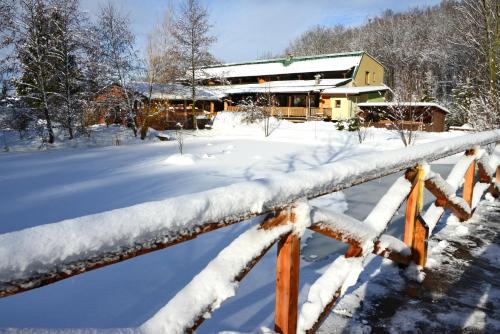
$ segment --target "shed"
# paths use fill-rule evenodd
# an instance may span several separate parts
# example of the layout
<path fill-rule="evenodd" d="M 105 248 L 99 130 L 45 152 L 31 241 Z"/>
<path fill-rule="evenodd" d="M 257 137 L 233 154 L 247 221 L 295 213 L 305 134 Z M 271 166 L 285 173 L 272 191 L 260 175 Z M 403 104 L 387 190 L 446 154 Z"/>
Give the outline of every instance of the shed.
<path fill-rule="evenodd" d="M 404 115 L 405 127 L 410 128 L 414 130 L 418 130 L 430 132 L 441 132 L 445 131 L 445 117 L 449 112 L 445 107 L 433 102 L 364 102 L 357 104 L 365 118 L 372 122 L 372 125 L 376 127 L 386 127 L 390 123 L 387 119 L 389 115 L 393 114 L 396 110 Z M 413 115 L 418 117 L 410 117 Z"/>

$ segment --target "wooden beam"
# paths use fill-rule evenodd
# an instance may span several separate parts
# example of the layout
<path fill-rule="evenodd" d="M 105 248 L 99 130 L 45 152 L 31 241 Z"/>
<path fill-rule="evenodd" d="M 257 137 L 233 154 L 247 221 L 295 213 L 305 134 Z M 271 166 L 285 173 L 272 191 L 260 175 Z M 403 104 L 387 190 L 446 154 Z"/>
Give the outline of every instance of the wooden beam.
<path fill-rule="evenodd" d="M 324 235 L 331 238 L 347 243 L 352 246 L 356 247 L 360 247 L 360 241 L 356 240 L 351 237 L 345 237 L 342 232 L 333 229 L 323 224 L 314 224 L 309 227 L 309 229 L 313 231 Z"/>
<path fill-rule="evenodd" d="M 358 257 L 362 255 L 362 248 L 359 246 L 349 245 L 349 247 L 345 254 L 346 259 L 347 258 L 354 257 Z"/>
<path fill-rule="evenodd" d="M 194 239 L 199 235 L 213 231 L 238 222 L 241 220 L 235 220 L 224 223 L 212 224 L 203 226 L 195 232 L 187 231 L 184 233 L 179 233 L 174 238 L 168 235 L 162 236 L 158 236 L 151 240 L 140 245 L 134 245 L 129 248 L 126 248 L 101 254 L 81 260 L 66 263 L 62 266 L 54 270 L 42 273 L 35 273 L 27 278 L 4 282 L 0 281 L 0 298 L 9 296 L 51 284 L 64 279 L 120 262 L 155 251 L 176 245 L 180 243 Z"/>
<path fill-rule="evenodd" d="M 490 187 L 489 190 L 493 197 L 498 198 L 500 195 L 500 190 L 498 186 L 496 185 L 500 184 L 500 166 L 497 166 L 495 178 Z"/>
<path fill-rule="evenodd" d="M 419 191 L 420 187 L 418 178 L 415 176 L 417 173 L 416 169 L 411 169 L 406 172 L 406 178 L 413 181 L 412 189 L 407 199 L 405 214 L 405 223 L 404 236 L 403 241 L 408 247 L 412 248 L 413 242 L 415 221 L 418 211 L 417 205 L 419 195 Z"/>
<path fill-rule="evenodd" d="M 490 183 L 493 181 L 491 177 L 486 171 L 486 169 L 481 161 L 478 161 L 477 164 L 478 172 L 479 182 L 484 183 Z"/>
<path fill-rule="evenodd" d="M 336 240 L 349 244 L 350 249 L 347 251 L 346 256 L 347 257 L 357 256 L 355 249 L 362 250 L 360 241 L 351 238 L 347 238 L 340 232 L 334 230 L 323 224 L 314 224 L 309 227 L 310 231 L 311 230 Z M 397 263 L 405 265 L 409 264 L 411 260 L 411 256 L 402 255 L 388 248 L 382 249 L 379 241 L 375 241 L 374 246 L 372 253 L 389 259 Z"/>
<path fill-rule="evenodd" d="M 339 288 L 335 293 L 331 300 L 329 302 L 323 310 L 317 320 L 314 324 L 310 329 L 306 331 L 306 334 L 314 334 L 319 328 L 322 322 L 326 317 L 329 313 L 331 308 L 335 305 L 341 292 L 341 288 Z"/>
<path fill-rule="evenodd" d="M 283 210 L 276 214 L 272 214 L 268 215 L 266 219 L 260 224 L 259 229 L 266 229 L 266 230 L 282 225 L 287 224 L 289 220 L 289 215 L 288 217 L 287 211 Z M 241 282 L 251 270 L 253 268 L 275 243 L 274 241 L 273 243 L 261 250 L 260 254 L 253 258 L 234 278 L 234 282 Z M 206 314 L 213 312 L 213 308 L 208 308 L 200 313 L 197 318 L 193 322 L 193 326 L 185 331 L 187 333 L 195 333 L 197 328 L 207 319 Z"/>
<path fill-rule="evenodd" d="M 435 205 L 439 207 L 443 207 L 449 210 L 461 221 L 467 220 L 471 217 L 470 208 L 468 212 L 464 209 L 463 205 L 467 204 L 468 203 L 462 203 L 464 204 L 459 206 L 456 202 L 462 200 L 458 197 L 455 198 L 455 202 L 451 200 L 447 197 L 446 193 L 439 187 L 435 183 L 434 179 L 429 179 L 425 181 L 425 187 L 432 195 L 436 197 Z"/>
<path fill-rule="evenodd" d="M 470 207 L 472 207 L 472 203 L 473 191 L 475 180 L 474 181 L 475 175 L 475 170 L 476 164 L 475 160 L 473 161 L 472 161 L 468 168 L 464 177 L 463 196 L 464 199 Z M 467 152 L 466 150 L 466 155 L 471 155 L 475 154 L 475 150 L 468 150 Z"/>
<path fill-rule="evenodd" d="M 426 263 L 427 251 L 427 241 L 429 234 L 429 229 L 427 225 L 423 219 L 419 214 L 415 222 L 414 237 L 412 250 L 412 254 L 413 260 L 416 264 L 420 266 L 425 267 Z"/>
<path fill-rule="evenodd" d="M 279 240 L 278 247 L 276 274 L 276 288 L 275 311 L 275 331 L 284 334 L 295 334 L 297 326 L 298 308 L 299 275 L 300 255 L 300 238 L 292 232 Z M 295 219 L 292 213 L 290 217 L 293 224 Z"/>
<path fill-rule="evenodd" d="M 380 246 L 380 242 L 376 241 L 374 246 L 373 253 L 374 254 L 382 257 L 387 258 L 397 263 L 404 265 L 409 265 L 412 260 L 412 255 L 408 256 L 395 252 L 391 249 L 389 248 L 381 249 Z"/>

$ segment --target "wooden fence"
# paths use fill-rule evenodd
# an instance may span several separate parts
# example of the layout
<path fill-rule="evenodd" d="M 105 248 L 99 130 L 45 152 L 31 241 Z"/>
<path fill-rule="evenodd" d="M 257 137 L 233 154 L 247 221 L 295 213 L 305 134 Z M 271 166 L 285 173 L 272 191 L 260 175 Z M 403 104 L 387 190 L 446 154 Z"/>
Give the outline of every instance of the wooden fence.
<path fill-rule="evenodd" d="M 203 210 L 191 217 L 196 224 L 187 228 L 181 226 L 148 230 L 148 238 L 135 236 L 118 250 L 94 252 L 90 250 L 72 255 L 63 263 L 47 263 L 40 269 L 12 274 L 10 279 L 0 280 L 0 296 L 4 297 L 49 284 L 82 273 L 193 239 L 201 234 L 260 215 L 267 215 L 262 223 L 240 236 L 218 255 L 214 261 L 231 261 L 236 257 L 246 265 L 219 273 L 228 285 L 241 280 L 273 245 L 277 242 L 275 324 L 275 330 L 280 333 L 314 333 L 345 288 L 348 275 L 352 279 L 352 271 L 361 271 L 359 266 L 368 255 L 372 253 L 388 258 L 403 265 L 413 263 L 424 267 L 426 262 L 427 240 L 446 209 L 463 221 L 470 218 L 479 200 L 486 190 L 498 198 L 500 181 L 500 145 L 492 146 L 500 141 L 500 129 L 413 147 L 347 159 L 313 169 L 230 186 L 201 193 L 206 200 L 201 205 Z M 207 267 L 140 329 L 151 333 L 173 333 L 192 332 L 228 297 L 210 293 L 195 306 L 182 300 L 190 296 L 189 291 L 196 291 L 200 279 L 207 270 L 215 270 Z M 310 294 L 300 313 L 298 304 L 300 236 L 306 228 L 350 245 L 345 255 L 335 260 L 323 275 L 311 287 L 311 291 L 321 288 L 321 300 Z M 401 171 L 405 171 L 363 221 L 308 204 L 308 200 Z M 446 180 L 432 171 L 426 163 L 461 152 L 463 156 L 454 167 Z M 402 241 L 384 233 L 396 211 L 406 201 L 404 237 Z M 243 199 L 228 211 L 222 211 L 219 216 L 203 216 L 213 208 L 224 207 L 220 193 L 228 194 Z M 198 207 L 187 196 L 170 199 L 168 203 L 179 208 Z M 426 212 L 422 212 L 422 199 L 425 188 L 437 199 Z M 175 328 L 168 323 L 158 328 L 158 319 L 169 319 L 169 312 L 182 313 L 184 317 L 176 320 Z M 260 240 L 249 254 L 243 255 L 234 251 L 248 244 L 248 240 Z M 30 235 L 21 230 L 8 235 L 13 240 L 29 239 Z M 188 227 L 186 214 L 173 211 L 171 216 L 184 218 Z M 39 265 L 43 254 L 38 258 L 34 253 L 32 263 Z M 64 244 L 73 242 L 69 239 L 59 241 Z M 187 305 L 186 310 L 179 310 L 179 305 Z M 44 229 L 40 228 L 39 237 L 43 238 Z M 480 146 L 490 145 L 489 152 Z M 96 226 L 107 222 L 97 221 Z M 456 194 L 462 188 L 461 197 Z M 211 282 L 215 285 L 225 282 Z"/>

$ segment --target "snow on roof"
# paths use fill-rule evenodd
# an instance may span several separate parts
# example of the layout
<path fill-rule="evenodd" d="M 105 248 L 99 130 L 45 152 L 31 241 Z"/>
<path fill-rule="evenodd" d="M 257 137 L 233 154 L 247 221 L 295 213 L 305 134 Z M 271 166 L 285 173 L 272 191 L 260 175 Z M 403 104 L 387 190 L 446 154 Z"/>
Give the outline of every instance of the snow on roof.
<path fill-rule="evenodd" d="M 200 76 L 209 78 L 224 77 L 229 78 L 254 76 L 273 75 L 299 73 L 324 72 L 333 71 L 346 71 L 359 65 L 364 52 L 356 52 L 352 53 L 332 54 L 324 55 L 303 57 L 281 58 L 270 60 L 258 61 L 242 63 L 237 63 L 214 66 L 204 68 L 203 72 Z"/>
<path fill-rule="evenodd" d="M 318 85 L 315 80 L 300 80 L 278 81 L 272 81 L 264 83 L 216 86 L 208 86 L 204 88 L 218 95 L 233 94 L 258 93 L 304 93 L 312 91 L 318 91 L 332 88 L 338 85 L 344 84 L 351 79 L 321 79 Z"/>
<path fill-rule="evenodd" d="M 151 95 L 152 99 L 169 100 L 191 100 L 191 87 L 187 86 L 177 83 L 170 83 L 164 84 L 154 83 L 152 86 L 152 93 Z M 133 82 L 129 85 L 130 89 L 144 96 L 149 97 L 149 91 L 150 87 L 148 82 Z M 219 97 L 212 92 L 206 89 L 202 88 L 197 88 L 196 92 L 197 96 L 196 95 L 197 100 L 204 100 L 209 101 L 218 100 Z"/>
<path fill-rule="evenodd" d="M 383 85 L 379 86 L 374 86 L 352 87 L 335 87 L 326 89 L 322 92 L 325 94 L 357 94 L 373 92 L 390 90 L 391 89 L 387 86 Z"/>
<path fill-rule="evenodd" d="M 432 102 L 415 102 L 411 101 L 409 102 L 368 102 L 358 103 L 359 108 L 360 107 L 395 107 L 399 106 L 410 107 L 434 107 L 439 109 L 446 113 L 450 113 L 448 109 L 436 103 Z"/>

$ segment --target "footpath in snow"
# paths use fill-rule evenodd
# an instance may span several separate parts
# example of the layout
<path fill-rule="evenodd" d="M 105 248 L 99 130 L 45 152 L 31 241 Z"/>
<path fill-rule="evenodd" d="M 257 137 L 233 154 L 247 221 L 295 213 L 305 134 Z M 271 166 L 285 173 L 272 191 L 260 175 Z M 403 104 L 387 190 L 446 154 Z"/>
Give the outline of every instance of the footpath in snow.
<path fill-rule="evenodd" d="M 406 277 L 408 273 L 394 265 L 391 261 L 374 257 L 361 276 L 360 281 L 342 298 L 322 325 L 319 333 L 368 333 L 373 332 L 406 333 L 424 332 L 447 333 L 470 332 L 498 333 L 500 329 L 500 279 L 498 275 L 500 268 L 500 201 L 490 202 L 485 200 L 480 203 L 472 218 L 466 222 L 460 223 L 451 218 L 437 226 L 438 232 L 429 239 L 429 251 L 427 267 L 425 271 L 425 280 L 421 283 L 414 282 Z"/>

